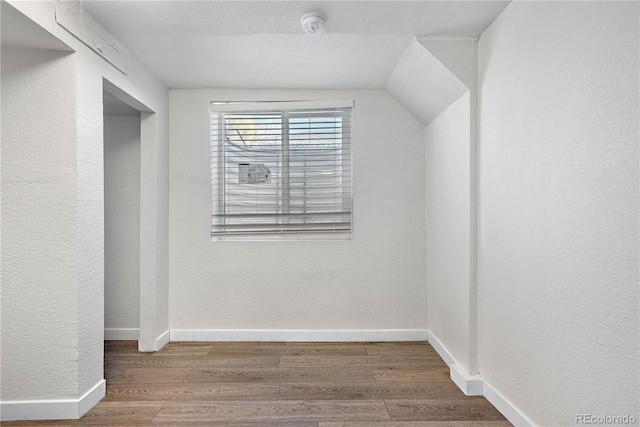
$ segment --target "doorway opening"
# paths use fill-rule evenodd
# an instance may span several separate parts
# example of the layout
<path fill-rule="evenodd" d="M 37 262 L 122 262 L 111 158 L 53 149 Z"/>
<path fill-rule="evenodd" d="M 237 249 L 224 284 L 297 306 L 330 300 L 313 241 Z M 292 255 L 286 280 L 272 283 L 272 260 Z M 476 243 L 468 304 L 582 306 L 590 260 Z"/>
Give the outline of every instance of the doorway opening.
<path fill-rule="evenodd" d="M 140 189 L 141 142 L 141 113 L 105 89 L 103 93 L 104 155 L 104 221 L 105 232 L 104 333 L 104 340 L 139 340 L 140 336 Z"/>

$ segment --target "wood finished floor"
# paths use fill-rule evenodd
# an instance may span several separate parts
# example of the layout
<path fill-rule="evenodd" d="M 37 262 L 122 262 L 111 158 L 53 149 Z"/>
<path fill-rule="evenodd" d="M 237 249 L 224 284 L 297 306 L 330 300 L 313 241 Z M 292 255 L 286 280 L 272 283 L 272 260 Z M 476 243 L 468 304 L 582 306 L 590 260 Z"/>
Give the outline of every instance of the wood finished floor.
<path fill-rule="evenodd" d="M 136 341 L 107 341 L 105 345 L 105 376 L 107 380 L 106 397 L 80 420 L 1 422 L 2 426 L 80 425 L 137 426 L 156 424 L 166 426 L 291 427 L 502 427 L 511 425 L 484 397 L 466 397 L 449 378 L 449 369 L 428 343 L 170 343 L 158 353 L 138 353 Z"/>

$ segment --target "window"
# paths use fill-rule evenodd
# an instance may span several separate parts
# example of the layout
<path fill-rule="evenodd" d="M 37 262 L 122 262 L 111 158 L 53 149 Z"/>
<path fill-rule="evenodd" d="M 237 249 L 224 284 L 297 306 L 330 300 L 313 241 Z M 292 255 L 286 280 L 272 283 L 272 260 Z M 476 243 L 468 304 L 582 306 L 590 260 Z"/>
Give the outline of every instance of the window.
<path fill-rule="evenodd" d="M 305 238 L 350 238 L 352 229 L 351 118 L 352 101 L 342 102 L 280 102 L 212 104 L 211 109 L 212 238 L 217 239 L 228 237 Z"/>

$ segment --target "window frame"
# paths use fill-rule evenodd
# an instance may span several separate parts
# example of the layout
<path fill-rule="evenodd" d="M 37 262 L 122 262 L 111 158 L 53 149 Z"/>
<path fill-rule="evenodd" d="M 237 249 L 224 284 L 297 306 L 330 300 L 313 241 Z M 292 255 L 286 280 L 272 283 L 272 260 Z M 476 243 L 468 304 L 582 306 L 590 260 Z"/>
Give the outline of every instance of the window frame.
<path fill-rule="evenodd" d="M 292 101 L 240 102 L 212 102 L 210 110 L 211 133 L 210 140 L 210 152 L 212 204 L 211 215 L 211 241 L 242 240 L 343 240 L 350 241 L 353 237 L 353 168 L 352 164 L 353 142 L 353 100 L 342 100 L 340 101 Z M 319 110 L 316 117 L 328 117 L 320 111 L 333 109 L 343 109 L 348 120 L 342 120 L 341 125 L 342 136 L 341 141 L 342 158 L 340 162 L 342 169 L 340 177 L 347 177 L 342 194 L 343 199 L 340 206 L 348 208 L 345 212 L 320 213 L 320 215 L 348 216 L 348 228 L 340 231 L 306 231 L 294 229 L 303 227 L 282 227 L 279 231 L 274 225 L 271 231 L 263 231 L 251 233 L 242 233 L 228 230 L 216 232 L 216 227 L 224 228 L 227 224 L 217 224 L 216 219 L 223 221 L 233 217 L 226 212 L 227 205 L 225 184 L 227 163 L 225 157 L 227 151 L 225 139 L 226 133 L 224 126 L 226 120 L 221 120 L 222 115 L 230 113 L 239 113 L 256 114 L 261 112 L 280 113 L 283 120 L 281 130 L 281 153 L 283 157 L 283 168 L 286 172 L 287 179 L 282 181 L 285 196 L 277 200 L 286 203 L 286 212 L 275 214 L 285 216 L 290 214 L 291 203 L 289 187 L 291 183 L 291 175 L 288 170 L 291 164 L 290 156 L 291 148 L 289 131 L 291 125 L 289 121 L 290 117 L 301 111 L 313 115 L 312 110 Z M 217 136 L 214 141 L 213 121 L 216 120 Z M 214 115 L 219 115 L 215 120 Z M 214 151 L 216 158 L 214 162 Z"/>

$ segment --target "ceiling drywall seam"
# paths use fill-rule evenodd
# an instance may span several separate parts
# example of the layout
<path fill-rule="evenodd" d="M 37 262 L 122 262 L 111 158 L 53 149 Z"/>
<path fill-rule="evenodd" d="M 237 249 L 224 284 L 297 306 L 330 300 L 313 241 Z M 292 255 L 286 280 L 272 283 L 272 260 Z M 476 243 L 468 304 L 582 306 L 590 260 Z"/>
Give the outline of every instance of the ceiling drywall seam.
<path fill-rule="evenodd" d="M 83 11 L 81 2 L 79 7 L 73 3 L 65 0 L 57 0 L 55 4 L 55 19 L 58 25 L 59 25 L 125 75 L 127 75 L 125 55 L 131 58 L 131 55 L 125 47 L 121 44 L 108 32 L 90 16 Z"/>
<path fill-rule="evenodd" d="M 424 125 L 427 125 L 437 117 L 448 107 L 468 90 L 466 85 L 416 39 L 413 39 L 390 76 L 384 90 Z"/>

